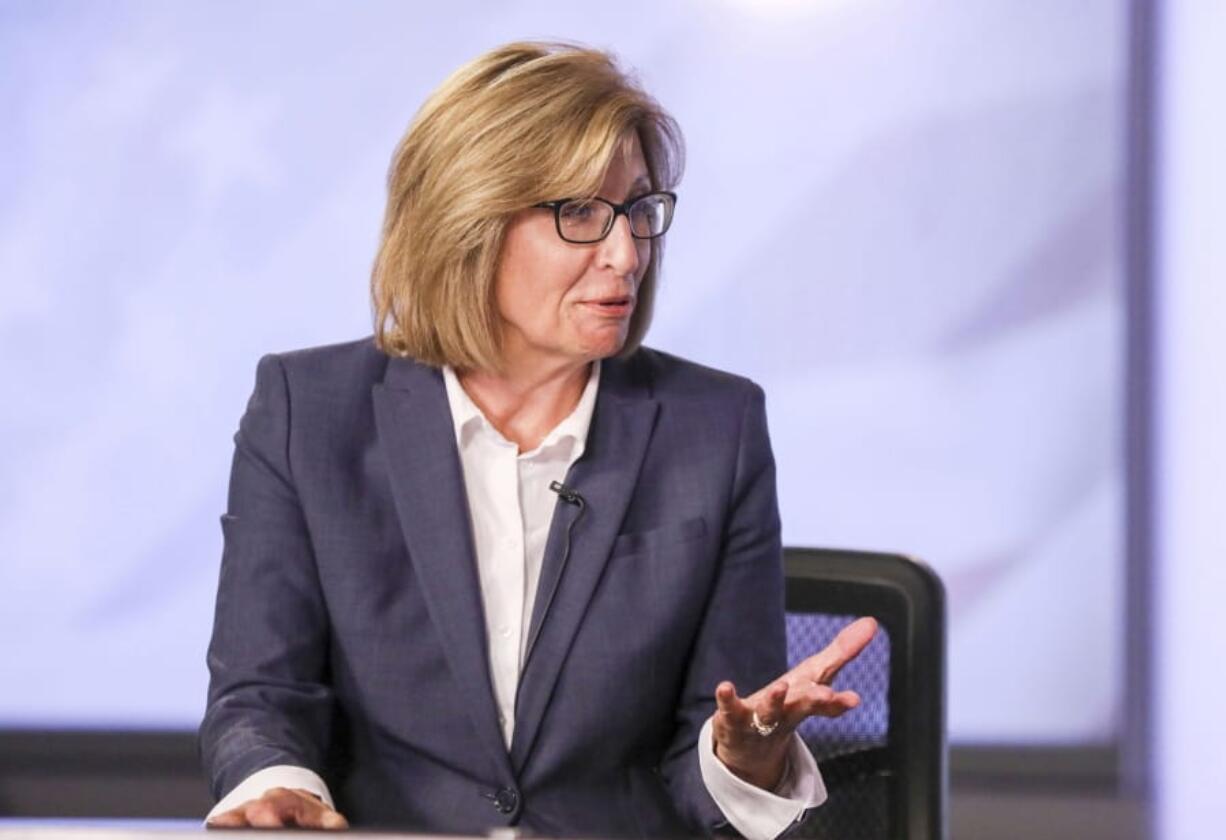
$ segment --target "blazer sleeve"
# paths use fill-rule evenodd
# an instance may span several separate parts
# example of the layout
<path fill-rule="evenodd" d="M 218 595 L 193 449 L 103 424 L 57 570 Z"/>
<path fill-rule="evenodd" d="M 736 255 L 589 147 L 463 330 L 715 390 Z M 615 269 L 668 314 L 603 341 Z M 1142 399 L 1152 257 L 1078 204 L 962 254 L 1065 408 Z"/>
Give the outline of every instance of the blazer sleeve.
<path fill-rule="evenodd" d="M 266 355 L 258 365 L 255 389 L 236 434 L 227 512 L 221 517 L 224 541 L 213 631 L 207 655 L 210 678 L 206 711 L 199 732 L 201 757 L 215 798 L 220 798 L 256 770 L 277 765 L 296 765 L 324 775 L 324 753 L 329 737 L 333 699 L 328 683 L 328 622 L 311 543 L 290 465 L 291 409 L 287 378 L 280 359 Z"/>
<path fill-rule="evenodd" d="M 787 670 L 784 607 L 784 579 L 774 460 L 767 430 L 764 395 L 760 387 L 752 385 L 744 401 L 734 474 L 722 534 L 719 570 L 709 596 L 679 701 L 676 732 L 660 768 L 680 813 L 694 827 L 708 833 L 735 833 L 709 794 L 701 776 L 697 753 L 699 732 L 715 710 L 714 689 L 724 679 L 732 681 L 741 695 L 755 691 Z"/>

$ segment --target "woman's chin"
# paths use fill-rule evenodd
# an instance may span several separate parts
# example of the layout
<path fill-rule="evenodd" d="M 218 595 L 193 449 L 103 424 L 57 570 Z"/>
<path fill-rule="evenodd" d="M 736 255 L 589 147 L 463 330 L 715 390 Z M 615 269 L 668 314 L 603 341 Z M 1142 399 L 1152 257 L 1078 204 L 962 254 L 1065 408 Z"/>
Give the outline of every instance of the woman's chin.
<path fill-rule="evenodd" d="M 588 358 L 599 359 L 607 358 L 618 354 L 625 345 L 626 337 L 626 330 L 620 329 L 611 335 L 601 335 L 593 338 L 590 342 L 586 343 Z"/>

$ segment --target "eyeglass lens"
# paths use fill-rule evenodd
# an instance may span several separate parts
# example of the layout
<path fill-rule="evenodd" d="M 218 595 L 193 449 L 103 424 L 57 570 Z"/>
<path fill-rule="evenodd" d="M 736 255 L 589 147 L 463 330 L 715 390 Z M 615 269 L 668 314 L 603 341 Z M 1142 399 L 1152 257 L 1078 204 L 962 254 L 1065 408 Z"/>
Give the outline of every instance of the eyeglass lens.
<path fill-rule="evenodd" d="M 558 211 L 559 228 L 563 238 L 575 242 L 595 242 L 605 237 L 614 224 L 615 206 L 599 199 L 576 199 L 561 205 Z M 672 206 L 671 196 L 664 194 L 649 194 L 633 202 L 627 210 L 631 233 L 634 237 L 642 239 L 659 236 L 666 231 L 671 220 Z"/>

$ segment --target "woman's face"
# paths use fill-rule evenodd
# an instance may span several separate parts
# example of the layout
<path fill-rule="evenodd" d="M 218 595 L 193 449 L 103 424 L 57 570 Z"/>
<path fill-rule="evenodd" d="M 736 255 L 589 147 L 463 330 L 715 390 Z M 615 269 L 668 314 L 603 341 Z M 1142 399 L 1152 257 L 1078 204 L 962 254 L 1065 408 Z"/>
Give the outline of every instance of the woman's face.
<path fill-rule="evenodd" d="M 504 359 L 511 364 L 526 363 L 584 362 L 617 354 L 625 342 L 640 282 L 650 259 L 651 241 L 633 239 L 625 215 L 619 215 L 605 240 L 587 245 L 565 242 L 556 231 L 553 209 L 533 208 L 515 214 L 507 228 L 495 279 L 497 303 L 502 320 Z M 616 204 L 652 191 L 648 169 L 637 137 L 633 137 L 612 160 L 598 195 Z"/>

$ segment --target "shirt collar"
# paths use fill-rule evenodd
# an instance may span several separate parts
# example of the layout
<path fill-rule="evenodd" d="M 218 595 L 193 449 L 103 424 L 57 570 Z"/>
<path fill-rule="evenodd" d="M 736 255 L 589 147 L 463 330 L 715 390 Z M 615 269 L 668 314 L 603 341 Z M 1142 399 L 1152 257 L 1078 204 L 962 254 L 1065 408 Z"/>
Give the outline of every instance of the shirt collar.
<path fill-rule="evenodd" d="M 593 414 L 600 381 L 601 361 L 596 359 L 592 364 L 588 379 L 577 405 L 572 412 L 548 433 L 534 452 L 520 455 L 530 455 L 568 439 L 572 447 L 572 459 L 576 460 L 583 454 Z M 446 393 L 453 422 L 457 445 L 462 451 L 480 431 L 486 430 L 505 441 L 464 390 L 453 368 L 449 365 L 442 368 Z"/>

